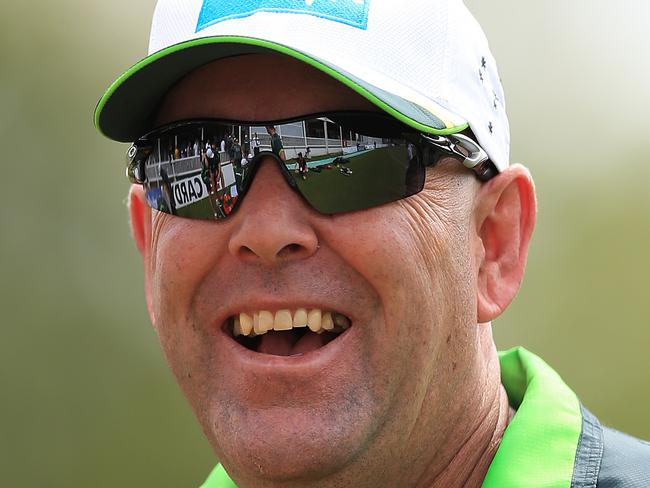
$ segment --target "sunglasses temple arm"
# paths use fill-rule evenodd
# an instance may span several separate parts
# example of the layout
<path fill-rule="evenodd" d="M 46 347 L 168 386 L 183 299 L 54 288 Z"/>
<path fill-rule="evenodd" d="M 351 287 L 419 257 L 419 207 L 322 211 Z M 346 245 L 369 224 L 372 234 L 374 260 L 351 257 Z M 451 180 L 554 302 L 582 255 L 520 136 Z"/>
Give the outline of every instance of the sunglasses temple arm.
<path fill-rule="evenodd" d="M 423 135 L 422 137 L 429 143 L 437 147 L 458 157 L 461 161 L 463 165 L 474 172 L 480 181 L 487 181 L 496 175 L 498 171 L 485 151 L 475 142 L 470 138 L 462 134 L 453 134 L 448 136 Z"/>
<path fill-rule="evenodd" d="M 130 182 L 136 184 L 143 184 L 146 178 L 145 169 L 145 162 L 151 152 L 151 147 L 144 145 L 140 145 L 136 142 L 128 150 L 126 158 L 126 175 Z"/>

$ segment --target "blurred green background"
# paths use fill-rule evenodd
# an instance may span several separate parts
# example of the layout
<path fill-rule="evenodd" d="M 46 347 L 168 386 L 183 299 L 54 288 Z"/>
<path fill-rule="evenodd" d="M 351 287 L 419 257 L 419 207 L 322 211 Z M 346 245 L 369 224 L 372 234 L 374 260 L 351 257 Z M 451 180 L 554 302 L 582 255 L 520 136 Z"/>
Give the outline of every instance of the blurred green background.
<path fill-rule="evenodd" d="M 153 0 L 97 2 L 74 0 L 27 2 L 0 0 L 0 145 L 3 162 L 0 197 L 0 300 L 4 311 L 0 333 L 0 487 L 190 487 L 199 485 L 214 463 L 214 457 L 168 371 L 145 312 L 140 261 L 129 235 L 124 198 L 128 187 L 122 164 L 126 147 L 101 138 L 92 127 L 92 113 L 98 97 L 113 78 L 145 54 Z M 472 0 L 467 2 L 486 30 L 505 86 L 513 137 L 512 160 L 530 166 L 539 191 L 539 219 L 524 287 L 511 309 L 494 325 L 499 348 L 522 344 L 543 357 L 558 370 L 586 404 L 605 424 L 650 439 L 647 411 L 650 400 L 650 321 L 646 312 L 650 295 L 650 122 L 650 43 L 647 35 L 650 1 L 623 0 L 615 4 L 601 0 L 522 2 L 518 0 Z"/>

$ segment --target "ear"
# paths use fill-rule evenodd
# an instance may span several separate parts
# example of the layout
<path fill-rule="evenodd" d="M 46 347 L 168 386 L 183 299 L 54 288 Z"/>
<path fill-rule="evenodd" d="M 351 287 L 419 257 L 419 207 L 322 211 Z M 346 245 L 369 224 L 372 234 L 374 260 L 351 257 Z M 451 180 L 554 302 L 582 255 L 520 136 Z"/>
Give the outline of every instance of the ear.
<path fill-rule="evenodd" d="M 137 248 L 141 255 L 143 260 L 144 276 L 144 285 L 145 297 L 148 311 L 153 325 L 156 326 L 151 289 L 151 276 L 152 272 L 151 265 L 151 208 L 147 205 L 143 188 L 139 185 L 132 185 L 129 192 L 129 207 L 130 221 L 132 236 Z"/>
<path fill-rule="evenodd" d="M 509 305 L 519 290 L 524 274 L 529 244 L 536 218 L 536 201 L 534 184 L 528 170 L 520 165 L 513 165 L 480 187 L 475 202 L 476 233 L 475 260 L 478 266 L 477 293 L 477 318 L 479 323 L 489 322 L 500 315 Z"/>

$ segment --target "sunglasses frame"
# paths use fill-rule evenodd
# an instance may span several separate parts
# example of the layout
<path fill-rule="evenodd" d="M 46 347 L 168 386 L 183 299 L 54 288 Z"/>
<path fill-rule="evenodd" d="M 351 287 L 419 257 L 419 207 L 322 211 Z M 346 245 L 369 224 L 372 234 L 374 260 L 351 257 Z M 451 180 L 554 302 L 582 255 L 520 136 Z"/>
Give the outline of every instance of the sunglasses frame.
<path fill-rule="evenodd" d="M 427 134 L 414 130 L 391 117 L 380 113 L 340 111 L 319 113 L 269 122 L 251 121 L 236 121 L 225 119 L 211 119 L 207 118 L 182 120 L 161 126 L 149 132 L 133 143 L 127 151 L 126 160 L 126 175 L 131 183 L 144 185 L 146 181 L 145 164 L 153 149 L 153 141 L 178 128 L 211 124 L 250 126 L 276 126 L 293 122 L 324 117 L 329 119 L 339 117 L 358 117 L 362 119 L 373 119 L 375 124 L 379 122 L 389 123 L 404 130 L 399 137 L 417 145 L 422 152 L 422 164 L 426 167 L 433 167 L 445 155 L 458 161 L 473 172 L 480 181 L 485 182 L 498 174 L 498 170 L 484 150 L 469 136 L 461 133 L 446 135 Z M 272 156 L 278 163 L 286 180 L 293 189 L 297 189 L 297 184 L 282 160 L 272 151 L 261 151 L 249 162 L 251 173 L 247 183 L 242 189 L 243 196 L 254 177 L 260 161 L 265 156 Z"/>

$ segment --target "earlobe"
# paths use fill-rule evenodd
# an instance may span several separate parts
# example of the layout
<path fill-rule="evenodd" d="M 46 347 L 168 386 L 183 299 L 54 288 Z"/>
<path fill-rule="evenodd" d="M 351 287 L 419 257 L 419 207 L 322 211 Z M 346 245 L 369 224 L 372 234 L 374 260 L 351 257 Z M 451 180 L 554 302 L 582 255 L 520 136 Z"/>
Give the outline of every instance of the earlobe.
<path fill-rule="evenodd" d="M 152 323 L 155 328 L 156 324 L 153 306 L 151 288 L 151 269 L 150 265 L 151 261 L 151 209 L 146 202 L 143 188 L 138 185 L 132 185 L 129 192 L 129 211 L 132 236 L 136 246 L 142 257 L 144 270 L 144 288 L 147 307 Z"/>
<path fill-rule="evenodd" d="M 477 319 L 479 323 L 489 322 L 501 314 L 512 301 L 519 289 L 524 275 L 529 244 L 536 218 L 536 203 L 535 190 L 531 175 L 522 165 L 513 165 L 482 186 L 477 196 L 475 208 L 477 240 L 475 259 L 478 267 L 477 286 Z"/>

